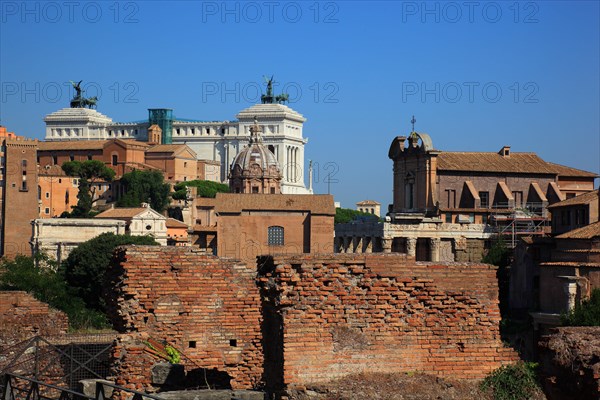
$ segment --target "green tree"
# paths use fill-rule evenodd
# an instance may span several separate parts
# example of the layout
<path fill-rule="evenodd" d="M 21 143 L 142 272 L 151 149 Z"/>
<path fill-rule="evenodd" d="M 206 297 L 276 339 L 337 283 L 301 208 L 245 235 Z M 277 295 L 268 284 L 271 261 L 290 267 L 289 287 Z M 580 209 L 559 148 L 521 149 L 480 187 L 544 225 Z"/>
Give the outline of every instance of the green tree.
<path fill-rule="evenodd" d="M 96 160 L 87 160 L 82 162 L 78 161 L 70 161 L 63 163 L 62 168 L 65 173 L 70 176 L 79 177 L 78 196 L 77 194 L 78 202 L 69 216 L 73 217 L 85 218 L 90 216 L 94 200 L 96 188 L 93 184 L 99 182 L 111 182 L 114 178 L 115 172 L 100 161 Z"/>
<path fill-rule="evenodd" d="M 120 181 L 121 185 L 124 187 L 125 193 L 118 201 L 117 204 L 120 207 L 138 207 L 144 202 L 148 202 L 154 210 L 161 212 L 167 207 L 170 201 L 170 185 L 164 182 L 164 178 L 162 172 L 158 171 L 141 171 L 135 170 L 131 172 L 124 174 Z"/>
<path fill-rule="evenodd" d="M 568 314 L 562 316 L 561 321 L 563 325 L 572 326 L 600 326 L 600 289 L 594 289 L 591 294 L 590 299 L 576 305 L 574 310 L 573 310 Z"/>
<path fill-rule="evenodd" d="M 215 198 L 217 193 L 229 193 L 230 191 L 228 185 L 223 184 L 211 181 L 203 180 L 193 180 L 191 181 L 181 182 L 174 186 L 175 191 L 171 197 L 176 200 L 185 200 L 187 197 L 187 187 L 197 187 L 197 195 L 200 197 L 211 198 Z"/>
<path fill-rule="evenodd" d="M 20 290 L 28 292 L 38 300 L 66 313 L 69 319 L 70 328 L 74 330 L 96 328 L 96 329 L 108 327 L 107 319 L 102 313 L 86 308 L 84 301 L 75 295 L 66 283 L 63 276 L 52 269 L 55 263 L 45 257 L 40 256 L 36 259 L 18 254 L 13 261 L 3 260 L 0 266 L 0 290 Z M 40 268 L 35 265 L 44 264 L 50 268 Z"/>
<path fill-rule="evenodd" d="M 102 289 L 104 282 L 104 275 L 109 265 L 114 250 L 117 246 L 133 244 L 140 245 L 158 245 L 151 236 L 140 236 L 118 235 L 110 233 L 105 233 L 96 237 L 81 244 L 71 252 L 66 260 L 61 266 L 61 272 L 64 276 L 66 282 L 85 303 L 89 308 L 104 312 L 105 310 L 105 304 L 102 298 Z"/>
<path fill-rule="evenodd" d="M 356 210 L 344 208 L 336 208 L 336 214 L 334 219 L 334 223 L 348 223 L 359 218 L 363 218 L 371 222 L 376 222 L 380 219 L 377 216 L 372 214 L 363 212 Z"/>

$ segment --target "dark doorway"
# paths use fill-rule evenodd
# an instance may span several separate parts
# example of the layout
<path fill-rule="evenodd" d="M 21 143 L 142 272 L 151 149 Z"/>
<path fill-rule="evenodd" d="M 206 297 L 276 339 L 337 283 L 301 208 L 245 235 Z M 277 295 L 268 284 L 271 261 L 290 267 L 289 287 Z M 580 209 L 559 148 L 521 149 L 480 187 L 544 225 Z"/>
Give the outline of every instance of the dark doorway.
<path fill-rule="evenodd" d="M 430 261 L 430 239 L 428 238 L 419 238 L 417 239 L 416 248 L 416 261 Z"/>

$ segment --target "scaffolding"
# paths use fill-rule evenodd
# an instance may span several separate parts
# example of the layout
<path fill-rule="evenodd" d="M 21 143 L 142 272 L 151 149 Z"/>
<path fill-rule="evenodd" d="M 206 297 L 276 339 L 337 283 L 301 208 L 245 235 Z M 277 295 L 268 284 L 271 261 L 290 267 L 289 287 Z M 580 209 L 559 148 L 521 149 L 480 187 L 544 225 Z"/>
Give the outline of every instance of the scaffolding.
<path fill-rule="evenodd" d="M 549 223 L 548 214 L 544 203 L 526 203 L 524 207 L 518 208 L 509 208 L 507 204 L 497 204 L 492 207 L 493 211 L 490 217 L 490 224 L 498 237 L 502 238 L 506 246 L 511 249 L 515 247 L 519 238 L 527 236 L 541 236 L 546 235 L 549 231 Z"/>
<path fill-rule="evenodd" d="M 161 144 L 172 144 L 173 115 L 172 109 L 148 109 L 149 113 L 149 124 L 150 126 L 154 124 L 158 125 L 162 131 L 162 135 Z"/>

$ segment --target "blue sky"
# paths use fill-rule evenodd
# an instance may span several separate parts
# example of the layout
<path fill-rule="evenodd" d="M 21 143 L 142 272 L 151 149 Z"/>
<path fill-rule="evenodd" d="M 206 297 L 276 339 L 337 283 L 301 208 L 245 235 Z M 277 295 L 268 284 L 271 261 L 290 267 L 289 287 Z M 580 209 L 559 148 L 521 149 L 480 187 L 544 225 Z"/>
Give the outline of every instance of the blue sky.
<path fill-rule="evenodd" d="M 169 107 L 178 117 L 205 120 L 232 120 L 237 112 L 256 102 L 263 75 L 275 74 L 276 94 L 285 88 L 290 95 L 290 106 L 305 116 L 306 158 L 315 161 L 315 191 L 325 194 L 328 190 L 323 178 L 332 173 L 331 193 L 347 208 L 366 198 L 380 201 L 384 208 L 392 199 L 392 164 L 386 155 L 393 137 L 410 133 L 410 116 L 416 115 L 416 130 L 430 134 L 437 149 L 451 151 L 497 151 L 504 145 L 512 145 L 512 151 L 535 152 L 546 160 L 600 173 L 600 10 L 598 2 L 445 2 L 275 1 L 93 2 L 73 1 L 27 2 L 6 0 L 0 3 L 0 123 L 18 134 L 43 139 L 45 115 L 68 105 L 71 96 L 69 80 L 83 80 L 88 96 L 99 95 L 98 110 L 119 122 L 147 119 L 147 108 Z"/>

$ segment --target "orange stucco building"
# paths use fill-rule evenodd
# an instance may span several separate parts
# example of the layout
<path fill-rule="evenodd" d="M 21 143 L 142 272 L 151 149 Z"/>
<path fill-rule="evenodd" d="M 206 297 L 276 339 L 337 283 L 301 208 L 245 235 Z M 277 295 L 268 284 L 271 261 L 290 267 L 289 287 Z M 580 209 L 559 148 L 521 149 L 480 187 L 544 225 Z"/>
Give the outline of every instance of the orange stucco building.
<path fill-rule="evenodd" d="M 38 190 L 40 206 L 39 218 L 58 216 L 65 211 L 71 211 L 71 207 L 77 203 L 77 191 L 78 179 L 66 176 L 61 168 L 62 164 L 69 161 L 99 160 L 116 172 L 115 179 L 119 179 L 123 174 L 136 170 L 154 170 L 163 172 L 165 181 L 172 183 L 197 179 L 212 179 L 219 176 L 220 172 L 215 172 L 213 163 L 197 159 L 196 153 L 185 144 L 172 144 L 168 145 L 149 143 L 128 139 L 112 139 L 107 140 L 40 142 L 37 155 L 40 177 Z M 95 199 L 100 204 L 116 200 L 118 196 L 118 186 L 105 182 L 95 183 Z"/>

